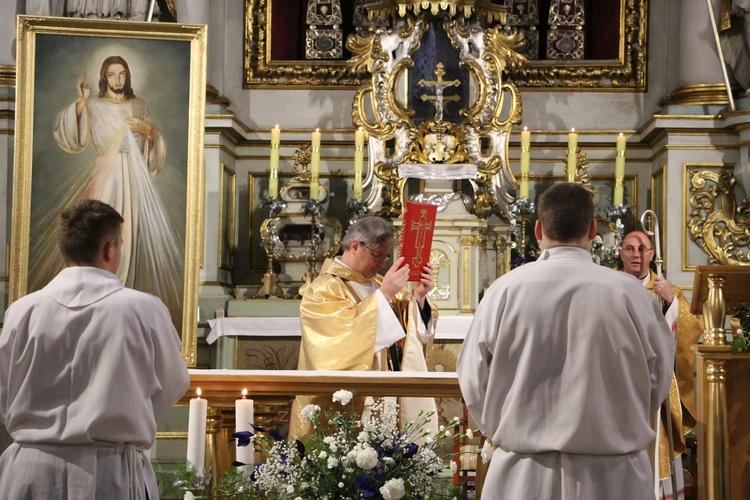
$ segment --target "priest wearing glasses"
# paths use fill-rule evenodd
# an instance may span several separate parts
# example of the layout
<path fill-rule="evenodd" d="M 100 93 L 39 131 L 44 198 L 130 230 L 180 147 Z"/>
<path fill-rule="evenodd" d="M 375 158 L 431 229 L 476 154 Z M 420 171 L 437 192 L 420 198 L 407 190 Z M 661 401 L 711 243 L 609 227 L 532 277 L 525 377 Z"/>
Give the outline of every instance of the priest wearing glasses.
<path fill-rule="evenodd" d="M 342 241 L 343 255 L 325 261 L 318 277 L 312 283 L 301 287 L 300 319 L 302 334 L 298 370 L 388 371 L 410 371 L 427 372 L 425 350 L 432 344 L 438 309 L 425 297 L 435 284 L 430 264 L 423 268 L 420 281 L 413 283 L 411 292 L 407 288 L 409 269 L 402 256 L 397 259 L 384 275 L 380 274 L 393 250 L 395 243 L 391 224 L 380 217 L 367 216 L 359 219 L 351 225 Z M 331 398 L 319 396 L 298 396 L 293 405 L 289 437 L 298 437 L 311 431 L 309 424 L 301 419 L 300 411 L 306 404 L 316 404 L 324 410 L 330 406 Z M 404 398 L 399 400 L 401 425 L 417 420 L 420 412 L 436 411 L 433 398 Z M 435 415 L 427 431 L 437 427 Z M 363 410 L 364 398 L 358 398 L 359 411 Z"/>
<path fill-rule="evenodd" d="M 702 322 L 695 316 L 690 313 L 690 305 L 681 290 L 649 268 L 656 252 L 650 238 L 644 231 L 633 231 L 626 235 L 621 246 L 620 253 L 624 272 L 636 277 L 652 294 L 661 306 L 667 322 L 676 336 L 676 354 L 675 371 L 670 388 L 669 401 L 671 417 L 671 425 L 667 425 L 666 415 L 663 411 L 658 441 L 659 455 L 659 498 L 669 498 L 680 499 L 684 498 L 684 481 L 680 456 L 686 449 L 685 436 L 696 424 L 695 416 L 696 412 L 694 394 L 694 354 L 689 347 L 697 343 L 703 329 Z M 670 453 L 673 457 L 675 485 L 678 492 L 673 495 L 673 484 L 670 478 Z M 666 435 L 669 428 L 673 429 L 671 444 Z"/>

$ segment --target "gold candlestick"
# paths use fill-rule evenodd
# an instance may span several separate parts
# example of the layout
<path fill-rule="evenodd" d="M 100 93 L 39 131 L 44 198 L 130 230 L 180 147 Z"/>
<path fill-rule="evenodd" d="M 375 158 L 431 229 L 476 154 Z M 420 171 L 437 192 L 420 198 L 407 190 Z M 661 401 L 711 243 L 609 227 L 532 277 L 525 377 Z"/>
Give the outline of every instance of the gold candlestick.
<path fill-rule="evenodd" d="M 256 298 L 267 298 L 273 296 L 281 298 L 284 297 L 283 289 L 278 285 L 279 281 L 273 267 L 273 262 L 275 255 L 275 249 L 278 238 L 276 234 L 276 216 L 279 211 L 286 207 L 286 203 L 275 198 L 266 197 L 264 201 L 269 208 L 269 218 L 265 220 L 261 226 L 261 235 L 263 243 L 263 247 L 267 254 L 267 271 L 262 279 L 262 285 L 256 295 Z"/>

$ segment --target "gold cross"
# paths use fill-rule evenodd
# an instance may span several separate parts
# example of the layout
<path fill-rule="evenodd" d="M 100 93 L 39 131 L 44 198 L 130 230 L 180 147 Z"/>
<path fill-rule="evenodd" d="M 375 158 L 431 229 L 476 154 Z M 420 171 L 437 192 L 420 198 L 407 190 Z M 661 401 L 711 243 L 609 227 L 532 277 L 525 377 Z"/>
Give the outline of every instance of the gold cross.
<path fill-rule="evenodd" d="M 416 245 L 416 253 L 412 263 L 410 265 L 415 268 L 423 264 L 421 260 L 422 249 L 424 248 L 426 241 L 426 232 L 430 229 L 431 225 L 427 221 L 426 215 L 427 211 L 426 209 L 420 209 L 420 217 L 417 221 L 413 221 L 411 225 L 411 230 L 417 230 Z"/>

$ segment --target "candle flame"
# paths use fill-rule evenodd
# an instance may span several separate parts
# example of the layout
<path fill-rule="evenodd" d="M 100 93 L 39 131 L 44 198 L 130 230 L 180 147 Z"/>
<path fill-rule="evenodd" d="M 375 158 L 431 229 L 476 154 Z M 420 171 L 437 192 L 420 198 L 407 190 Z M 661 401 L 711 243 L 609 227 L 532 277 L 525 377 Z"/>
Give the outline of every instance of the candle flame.
<path fill-rule="evenodd" d="M 359 127 L 358 128 L 359 131 L 363 131 L 363 127 L 361 126 Z"/>
<path fill-rule="evenodd" d="M 619 136 L 622 137 L 625 135 L 621 132 L 620 134 L 619 132 Z"/>
<path fill-rule="evenodd" d="M 279 125 L 277 123 L 275 126 L 275 129 L 279 129 Z"/>
<path fill-rule="evenodd" d="M 196 392 L 197 397 L 200 397 L 201 395 L 201 390 L 202 389 L 198 388 L 197 387 Z"/>
<path fill-rule="evenodd" d="M 523 129 L 524 131 L 528 131 L 528 129 L 525 125 Z"/>
<path fill-rule="evenodd" d="M 321 129 L 317 128 L 315 130 L 317 134 L 320 130 Z"/>
<path fill-rule="evenodd" d="M 575 133 L 575 129 L 573 126 L 571 129 L 571 133 Z"/>
<path fill-rule="evenodd" d="M 246 388 L 243 388 L 242 393 L 242 397 L 245 398 L 247 396 L 248 392 Z"/>

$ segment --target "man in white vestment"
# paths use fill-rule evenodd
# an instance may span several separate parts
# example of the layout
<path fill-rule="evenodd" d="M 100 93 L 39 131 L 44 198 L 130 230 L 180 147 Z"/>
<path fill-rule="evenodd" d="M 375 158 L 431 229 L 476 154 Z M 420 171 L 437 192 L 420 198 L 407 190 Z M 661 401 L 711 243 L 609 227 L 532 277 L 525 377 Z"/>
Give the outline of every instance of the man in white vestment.
<path fill-rule="evenodd" d="M 694 396 L 694 354 L 690 347 L 697 343 L 703 331 L 702 321 L 690 312 L 690 305 L 681 290 L 668 282 L 664 276 L 659 276 L 649 268 L 656 252 L 650 238 L 644 231 L 634 231 L 627 234 L 623 240 L 619 254 L 623 264 L 623 271 L 637 278 L 648 291 L 658 300 L 667 322 L 676 336 L 676 348 L 675 369 L 669 395 L 669 412 L 662 411 L 658 440 L 659 460 L 659 499 L 684 499 L 684 482 L 681 455 L 686 449 L 685 435 L 696 425 L 696 412 Z M 674 477 L 677 493 L 673 495 L 670 461 L 673 462 Z M 668 440 L 667 430 L 672 427 L 672 442 Z M 671 422 L 667 422 L 667 415 L 671 417 Z"/>
<path fill-rule="evenodd" d="M 149 458 L 142 452 L 154 443 L 157 423 L 189 388 L 189 376 L 180 352 L 180 340 L 164 304 L 154 296 L 124 287 L 116 275 L 122 253 L 121 216 L 111 207 L 97 200 L 84 200 L 63 210 L 58 227 L 58 243 L 68 266 L 43 289 L 20 298 L 7 309 L 0 339 L 0 420 L 14 441 L 0 457 L 0 499 L 125 499 L 158 498 L 156 479 Z"/>
<path fill-rule="evenodd" d="M 302 334 L 298 370 L 343 370 L 366 371 L 393 370 L 426 372 L 425 348 L 433 341 L 437 310 L 425 297 L 435 285 L 430 264 L 423 268 L 420 281 L 414 283 L 412 293 L 406 287 L 409 270 L 402 257 L 398 258 L 384 276 L 378 274 L 385 264 L 394 247 L 394 239 L 391 225 L 381 217 L 369 216 L 360 218 L 348 230 L 342 241 L 343 255 L 324 262 L 319 276 L 309 285 L 301 289 L 300 319 Z M 300 418 L 299 412 L 306 404 L 313 403 L 324 409 L 330 406 L 330 397 L 296 397 L 292 412 L 290 437 L 298 437 L 311 431 L 310 425 Z M 434 398 L 400 398 L 400 424 L 417 420 L 421 410 L 423 415 L 436 409 Z M 430 424 L 424 429 L 429 431 L 437 428 L 437 415 L 433 415 Z M 361 411 L 364 400 L 358 397 L 358 404 Z"/>
<path fill-rule="evenodd" d="M 490 286 L 479 305 L 458 357 L 457 374 L 465 403 L 483 435 L 489 437 L 497 447 L 492 456 L 483 489 L 483 499 L 561 499 L 654 500 L 654 478 L 647 449 L 656 437 L 649 420 L 669 392 L 675 341 L 654 299 L 633 277 L 593 263 L 589 246 L 597 231 L 591 194 L 576 183 L 557 183 L 540 195 L 535 233 L 542 251 L 536 262 L 526 264 L 499 278 Z"/>
<path fill-rule="evenodd" d="M 146 101 L 136 96 L 132 87 L 130 69 L 124 58 L 115 55 L 104 59 L 100 71 L 97 95 L 91 96 L 86 72 L 81 73 L 76 86 L 78 98 L 58 114 L 54 126 L 54 137 L 60 147 L 68 153 L 77 154 L 83 152 L 91 144 L 97 155 L 88 180 L 77 193 L 69 193 L 67 203 L 83 198 L 98 199 L 114 207 L 124 218 L 122 259 L 117 275 L 126 286 L 157 295 L 167 304 L 176 325 L 181 323 L 182 311 L 184 243 L 169 217 L 165 203 L 152 178 L 161 172 L 165 163 L 166 145 Z M 48 266 L 55 250 L 51 242 L 39 254 L 38 261 Z M 45 284 L 48 277 L 42 272 L 39 277 Z M 35 282 L 30 289 L 39 289 Z"/>

